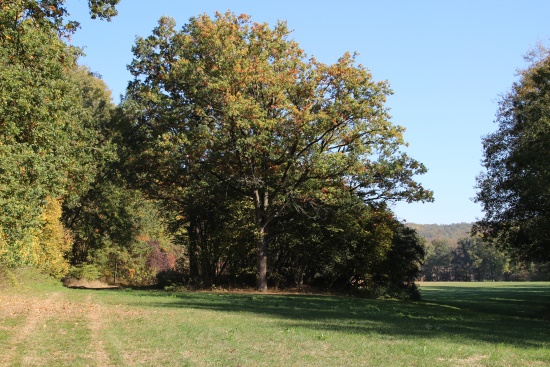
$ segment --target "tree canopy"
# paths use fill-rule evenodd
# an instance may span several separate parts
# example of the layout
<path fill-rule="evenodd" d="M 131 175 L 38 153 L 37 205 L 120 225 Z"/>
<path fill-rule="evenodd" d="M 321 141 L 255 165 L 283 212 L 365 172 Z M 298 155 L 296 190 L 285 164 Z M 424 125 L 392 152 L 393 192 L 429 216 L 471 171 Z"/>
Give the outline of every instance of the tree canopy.
<path fill-rule="evenodd" d="M 87 190 L 108 149 L 101 138 L 101 130 L 109 116 L 112 105 L 105 85 L 86 69 L 77 67 L 78 51 L 64 43 L 62 33 L 67 29 L 63 22 L 66 11 L 63 5 L 64 1 L 37 1 L 9 0 L 1 2 L 0 23 L 0 263 L 11 265 L 26 265 L 53 260 L 41 255 L 52 252 L 43 246 L 45 238 L 60 250 L 55 256 L 62 259 L 67 248 L 60 230 L 55 230 L 56 236 L 49 236 L 44 232 L 59 225 L 61 204 L 75 202 L 80 195 Z M 104 1 L 94 2 L 100 7 L 92 11 L 103 18 L 113 14 Z M 111 6 L 117 2 L 110 1 Z"/>
<path fill-rule="evenodd" d="M 164 16 L 151 36 L 138 39 L 133 49 L 134 59 L 129 68 L 134 78 L 128 89 L 126 105 L 135 118 L 133 128 L 141 134 L 141 161 L 158 168 L 152 175 L 155 192 L 167 194 L 174 200 L 180 200 L 190 190 L 189 177 L 200 178 L 225 189 L 253 205 L 253 214 L 250 219 L 255 225 L 256 248 L 259 288 L 267 288 L 267 251 L 280 218 L 289 211 L 298 211 L 317 197 L 326 200 L 343 195 L 356 195 L 371 204 L 397 200 L 418 201 L 431 200 L 431 193 L 413 180 L 413 176 L 427 171 L 423 165 L 401 152 L 403 127 L 391 124 L 385 101 L 391 92 L 386 82 L 375 82 L 366 68 L 356 64 L 353 55 L 345 54 L 334 64 L 328 65 L 307 57 L 297 43 L 289 38 L 290 33 L 285 23 L 280 21 L 275 27 L 252 22 L 247 15 L 218 14 L 213 19 L 206 15 L 193 18 L 180 31 L 176 30 L 174 20 Z"/>
<path fill-rule="evenodd" d="M 427 168 L 402 152 L 404 128 L 392 123 L 385 102 L 391 91 L 387 82 L 375 82 L 367 69 L 356 63 L 355 56 L 347 53 L 330 66 L 304 54 L 283 21 L 273 27 L 252 22 L 249 16 L 229 13 L 195 17 L 179 31 L 172 19 L 163 16 L 150 37 L 137 39 L 130 69 L 134 77 L 119 108 L 113 105 L 107 87 L 98 76 L 77 62 L 82 51 L 65 43 L 79 24 L 69 20 L 65 0 L 8 0 L 0 2 L 0 266 L 34 266 L 55 277 L 120 280 L 130 284 L 142 284 L 183 282 L 191 286 L 213 287 L 217 284 L 251 286 L 256 280 L 259 290 L 266 290 L 268 281 L 276 287 L 317 285 L 326 289 L 357 290 L 373 296 L 387 294 L 404 298 L 417 295 L 414 283 L 425 253 L 417 234 L 396 220 L 387 203 L 394 201 L 431 201 L 433 196 L 412 178 Z M 111 19 L 119 0 L 89 0 L 91 18 Z"/>
<path fill-rule="evenodd" d="M 66 17 L 69 13 L 65 4 L 67 0 L 3 0 L 1 5 L 4 16 L 2 22 L 3 26 L 9 26 L 13 27 L 25 20 L 32 19 L 36 26 L 40 28 L 54 28 L 61 33 L 74 31 L 79 23 L 72 21 L 67 21 Z M 90 10 L 90 16 L 94 19 L 98 18 L 108 20 L 117 15 L 116 6 L 121 0 L 88 0 L 88 6 Z"/>
<path fill-rule="evenodd" d="M 475 230 L 496 244 L 516 258 L 529 261 L 550 262 L 550 71 L 550 55 L 547 50 L 542 49 L 531 54 L 529 66 L 520 72 L 520 80 L 512 86 L 511 91 L 502 98 L 497 116 L 498 130 L 483 139 L 484 155 L 483 165 L 486 170 L 477 179 L 478 192 L 475 200 L 482 204 L 486 216 L 475 224 Z"/>

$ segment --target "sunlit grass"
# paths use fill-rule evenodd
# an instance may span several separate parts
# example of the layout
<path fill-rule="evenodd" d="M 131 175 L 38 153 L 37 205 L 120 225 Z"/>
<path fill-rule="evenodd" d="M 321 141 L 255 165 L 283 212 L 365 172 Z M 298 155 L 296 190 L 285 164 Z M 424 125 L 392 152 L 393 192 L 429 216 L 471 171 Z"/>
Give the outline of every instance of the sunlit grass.
<path fill-rule="evenodd" d="M 26 319 L 19 316 L 0 320 L 0 329 L 7 331 L 0 335 L 0 358 L 4 346 L 16 344 L 16 350 L 6 355 L 14 365 L 205 366 L 544 366 L 550 363 L 550 322 L 542 319 L 545 307 L 550 303 L 550 283 L 435 283 L 422 285 L 423 302 L 405 302 L 393 300 L 368 300 L 341 296 L 188 292 L 184 293 L 135 290 L 83 290 L 57 289 L 58 298 L 50 304 L 53 313 L 26 338 L 18 336 L 17 328 L 25 328 Z M 46 290 L 32 290 L 37 301 L 51 297 L 51 288 Z M 69 305 L 65 313 L 56 314 L 57 307 L 63 304 Z M 16 290 L 12 290 L 12 297 L 27 297 Z"/>

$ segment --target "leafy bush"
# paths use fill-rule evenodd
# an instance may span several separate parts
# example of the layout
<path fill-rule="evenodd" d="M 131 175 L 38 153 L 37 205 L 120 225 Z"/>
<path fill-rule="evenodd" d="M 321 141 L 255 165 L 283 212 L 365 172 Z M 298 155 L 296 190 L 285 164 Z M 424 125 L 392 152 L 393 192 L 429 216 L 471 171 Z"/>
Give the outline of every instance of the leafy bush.
<path fill-rule="evenodd" d="M 19 284 L 16 277 L 12 271 L 9 270 L 11 269 L 5 268 L 0 268 L 0 288 L 6 288 L 14 286 L 16 286 Z"/>
<path fill-rule="evenodd" d="M 420 293 L 416 284 L 412 283 L 408 284 L 404 283 L 403 284 L 393 283 L 385 283 L 381 284 L 371 284 L 365 287 L 362 287 L 355 290 L 357 296 L 361 297 L 377 299 L 388 299 L 411 300 L 421 300 Z"/>
<path fill-rule="evenodd" d="M 44 208 L 42 218 L 43 224 L 40 235 L 37 240 L 38 244 L 38 249 L 36 250 L 39 269 L 46 274 L 50 275 L 55 278 L 59 279 L 65 276 L 69 270 L 69 264 L 65 256 L 72 246 L 72 237 L 69 231 L 63 225 L 60 220 L 62 212 L 61 200 L 48 199 Z"/>
<path fill-rule="evenodd" d="M 83 265 L 75 266 L 70 269 L 68 275 L 67 273 L 67 278 L 77 279 L 78 280 L 82 280 L 80 279 L 91 281 L 99 279 L 102 275 L 100 270 L 96 266 L 92 264 L 85 264 Z"/>
<path fill-rule="evenodd" d="M 167 269 L 169 270 L 164 270 L 157 273 L 156 278 L 158 286 L 163 288 L 170 287 L 177 285 L 181 285 L 185 283 L 185 279 L 189 277 L 182 272 L 171 269 Z"/>
<path fill-rule="evenodd" d="M 159 241 L 152 240 L 147 243 L 150 247 L 150 253 L 147 260 L 147 267 L 153 270 L 158 272 L 167 271 L 175 268 L 175 257 L 173 253 L 168 252 L 160 246 Z"/>

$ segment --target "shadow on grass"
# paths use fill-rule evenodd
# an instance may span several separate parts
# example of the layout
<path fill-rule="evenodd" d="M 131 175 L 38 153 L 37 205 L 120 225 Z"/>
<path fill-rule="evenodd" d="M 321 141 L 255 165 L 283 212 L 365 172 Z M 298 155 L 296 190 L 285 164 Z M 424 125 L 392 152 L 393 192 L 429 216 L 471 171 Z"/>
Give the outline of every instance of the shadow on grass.
<path fill-rule="evenodd" d="M 537 312 L 536 308 L 550 302 L 549 287 L 539 287 L 498 290 L 490 288 L 433 287 L 424 293 L 425 300 L 421 302 L 407 302 L 391 300 L 370 300 L 338 296 L 209 293 L 194 292 L 178 293 L 135 291 L 128 293 L 135 298 L 129 300 L 132 305 L 145 308 L 182 308 L 264 316 L 281 320 L 277 326 L 284 330 L 303 328 L 331 332 L 359 334 L 376 334 L 389 336 L 432 339 L 436 338 L 504 344 L 527 348 L 550 348 L 550 321 L 534 318 Z M 256 318 L 250 322 L 259 322 Z"/>
<path fill-rule="evenodd" d="M 547 319 L 548 306 L 550 306 L 550 288 L 548 283 L 541 283 L 509 284 L 501 283 L 497 286 L 491 286 L 491 283 L 484 283 L 488 286 L 455 286 L 451 285 L 437 286 L 427 286 L 422 289 L 422 297 L 435 304 L 455 306 L 462 309 L 485 313 L 539 319 Z"/>

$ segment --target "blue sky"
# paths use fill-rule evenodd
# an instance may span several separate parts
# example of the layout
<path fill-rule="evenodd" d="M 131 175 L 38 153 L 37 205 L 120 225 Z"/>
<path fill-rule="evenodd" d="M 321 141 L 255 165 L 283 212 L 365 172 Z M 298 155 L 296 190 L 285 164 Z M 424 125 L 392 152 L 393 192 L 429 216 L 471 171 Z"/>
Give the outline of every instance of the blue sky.
<path fill-rule="evenodd" d="M 108 23 L 88 20 L 86 0 L 67 0 L 72 19 L 80 21 L 82 28 L 72 37 L 72 44 L 83 47 L 86 55 L 81 62 L 100 74 L 113 93 L 116 103 L 131 77 L 126 67 L 132 60 L 131 48 L 137 36 L 148 36 L 162 15 L 172 16 L 180 28 L 193 16 L 204 13 L 213 15 L 216 10 L 250 14 L 253 21 L 275 24 L 279 20 L 286 20 L 294 38 L 307 53 L 326 63 L 333 63 L 346 51 L 359 53 L 358 62 L 370 69 L 375 80 L 388 80 L 394 92 L 387 102 L 394 123 L 406 127 L 405 139 L 409 142 L 407 153 L 427 166 L 429 172 L 417 179 L 434 192 L 435 203 L 398 204 L 393 208 L 399 218 L 408 222 L 444 224 L 473 221 L 483 216 L 479 205 L 470 201 L 475 195 L 475 177 L 481 170 L 482 147 L 481 137 L 495 130 L 494 118 L 499 98 L 517 80 L 516 69 L 526 66 L 522 56 L 539 42 L 548 43 L 550 36 L 550 0 L 498 1 L 487 0 L 393 1 L 347 0 L 333 1 L 282 0 L 274 1 L 232 0 L 224 1 L 194 0 L 121 0 L 118 16 Z"/>

